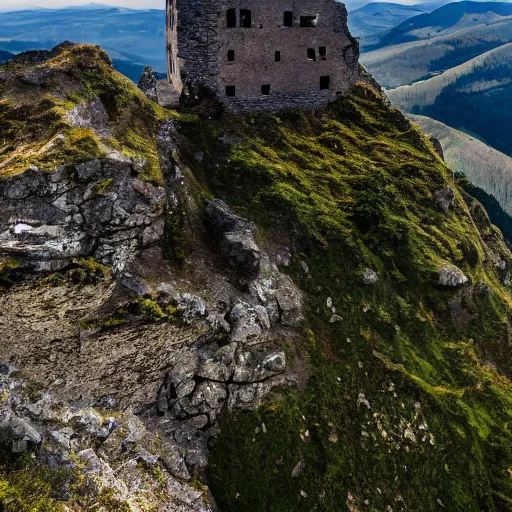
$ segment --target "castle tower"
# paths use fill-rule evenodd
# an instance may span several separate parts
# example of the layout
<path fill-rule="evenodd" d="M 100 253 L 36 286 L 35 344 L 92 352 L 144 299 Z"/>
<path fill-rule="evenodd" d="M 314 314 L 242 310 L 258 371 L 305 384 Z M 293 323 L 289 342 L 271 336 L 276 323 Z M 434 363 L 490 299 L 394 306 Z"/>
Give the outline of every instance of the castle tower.
<path fill-rule="evenodd" d="M 247 112 L 288 108 L 310 108 L 321 107 L 346 93 L 355 83 L 358 77 L 359 42 L 351 36 L 347 27 L 347 13 L 344 5 L 333 0 L 167 0 L 167 42 L 169 79 L 179 92 L 192 93 L 202 89 L 212 94 L 231 112 Z"/>

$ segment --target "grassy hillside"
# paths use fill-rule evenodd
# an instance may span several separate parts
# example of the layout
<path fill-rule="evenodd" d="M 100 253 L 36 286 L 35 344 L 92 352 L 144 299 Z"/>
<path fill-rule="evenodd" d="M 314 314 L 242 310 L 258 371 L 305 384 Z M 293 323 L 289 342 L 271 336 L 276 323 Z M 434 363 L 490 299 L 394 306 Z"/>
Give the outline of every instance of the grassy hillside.
<path fill-rule="evenodd" d="M 459 30 L 451 34 L 434 37 L 429 39 L 400 44 L 383 48 L 366 53 L 361 56 L 361 61 L 380 84 L 387 88 L 392 88 L 411 84 L 417 81 L 427 79 L 474 58 L 488 51 L 512 41 L 512 18 L 489 25 L 485 24 Z"/>
<path fill-rule="evenodd" d="M 295 255 L 289 271 L 306 294 L 309 313 L 303 344 L 287 347 L 291 357 L 305 358 L 309 379 L 302 390 L 286 390 L 258 410 L 226 418 L 222 432 L 214 444 L 210 470 L 210 481 L 221 510 L 244 511 L 445 510 L 467 512 L 508 510 L 512 505 L 512 484 L 508 470 L 512 465 L 512 409 L 511 362 L 508 344 L 511 299 L 508 288 L 501 284 L 494 261 L 498 253 L 509 263 L 511 255 L 479 204 L 456 188 L 454 207 L 446 214 L 438 207 L 434 194 L 451 184 L 450 173 L 423 137 L 371 87 L 361 83 L 348 98 L 331 105 L 326 111 L 228 118 L 219 121 L 184 118 L 179 124 L 192 170 L 209 192 L 222 198 L 259 224 L 263 239 L 289 247 Z M 440 287 L 435 272 L 448 263 L 460 266 L 471 282 L 459 290 Z M 364 284 L 365 267 L 379 273 L 376 285 Z M 202 164 L 191 158 L 198 150 L 205 154 Z M 221 140 L 236 141 L 227 147 Z"/>
<path fill-rule="evenodd" d="M 508 277 L 512 256 L 480 205 L 453 182 L 451 170 L 440 160 L 425 137 L 370 85 L 360 82 L 348 96 L 320 111 L 202 118 L 188 112 L 173 113 L 180 136 L 176 155 L 185 176 L 193 178 L 196 197 L 220 197 L 258 225 L 258 243 L 267 250 L 285 248 L 292 253 L 290 265 L 283 267 L 303 290 L 307 316 L 301 341 L 285 341 L 283 349 L 300 378 L 298 388 L 282 389 L 255 411 L 224 416 L 221 432 L 213 444 L 208 479 L 222 511 L 401 511 L 500 512 L 512 508 L 512 362 L 510 340 L 512 305 Z M 27 167 L 5 162 L 16 153 L 17 162 L 35 162 L 49 172 L 60 162 L 94 156 L 110 143 L 122 150 L 145 151 L 151 156 L 159 123 L 167 114 L 140 94 L 131 82 L 114 72 L 104 52 L 92 46 L 61 47 L 40 65 L 47 87 L 24 83 L 28 67 L 18 60 L 0 68 L 12 72 L 0 86 L 1 172 L 21 172 Z M 86 131 L 76 141 L 65 112 L 97 96 L 108 111 L 110 138 Z M 438 271 L 455 266 L 467 277 L 467 283 L 452 287 L 441 284 Z M 46 142 L 61 132 L 69 142 L 59 151 L 45 152 Z M 453 189 L 453 204 L 445 211 L 438 202 Z"/>
<path fill-rule="evenodd" d="M 512 43 L 509 43 L 423 82 L 419 82 L 411 86 L 404 86 L 387 92 L 388 96 L 393 104 L 410 113 L 423 115 L 433 118 L 460 130 L 472 132 L 483 139 L 496 149 L 506 154 L 511 154 L 512 136 L 509 127 L 512 121 L 512 81 L 511 77 L 512 61 Z"/>
<path fill-rule="evenodd" d="M 505 2 L 478 2 L 465 1 L 449 3 L 430 13 L 420 15 L 405 21 L 383 36 L 379 44 L 380 47 L 388 46 L 417 40 L 428 39 L 435 36 L 448 34 L 466 28 L 483 24 L 490 24 L 500 21 L 504 17 L 512 15 L 512 4 Z"/>
<path fill-rule="evenodd" d="M 145 179 L 160 183 L 161 177 L 156 144 L 156 134 L 157 127 L 166 114 L 160 107 L 152 102 L 125 77 L 114 70 L 107 54 L 98 47 L 87 45 L 72 45 L 68 43 L 42 54 L 42 62 L 35 67 L 32 60 L 37 54 L 17 57 L 0 67 L 6 78 L 0 81 L 0 176 L 17 174 L 33 164 L 46 171 L 50 171 L 59 164 L 87 160 L 114 150 L 121 150 L 129 156 L 139 156 L 148 160 L 149 164 L 145 173 Z M 81 103 L 99 100 L 104 113 L 99 113 L 97 123 L 104 126 L 95 126 L 73 120 Z"/>

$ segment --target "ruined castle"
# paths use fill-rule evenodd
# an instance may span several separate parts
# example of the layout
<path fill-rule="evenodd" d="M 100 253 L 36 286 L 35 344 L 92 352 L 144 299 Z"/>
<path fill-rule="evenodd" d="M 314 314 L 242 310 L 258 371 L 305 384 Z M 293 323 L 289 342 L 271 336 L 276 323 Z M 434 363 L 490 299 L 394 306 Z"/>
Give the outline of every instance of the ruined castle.
<path fill-rule="evenodd" d="M 242 113 L 263 110 L 276 110 L 284 108 L 312 108 L 321 107 L 345 94 L 358 78 L 359 42 L 351 36 L 347 27 L 347 12 L 344 4 L 331 0 L 167 0 L 167 43 L 169 80 L 180 93 L 191 95 L 206 91 L 222 102 L 229 111 Z"/>

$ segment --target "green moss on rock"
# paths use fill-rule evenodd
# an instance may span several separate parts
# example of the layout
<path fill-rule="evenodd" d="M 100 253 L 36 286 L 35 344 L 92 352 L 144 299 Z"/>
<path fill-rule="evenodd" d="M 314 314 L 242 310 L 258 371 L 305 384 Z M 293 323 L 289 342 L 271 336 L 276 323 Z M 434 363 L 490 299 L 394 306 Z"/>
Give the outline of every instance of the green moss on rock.
<path fill-rule="evenodd" d="M 114 70 L 106 52 L 98 47 L 90 45 L 75 45 L 65 44 L 53 50 L 53 55 L 47 61 L 37 65 L 24 62 L 3 64 L 0 69 L 10 69 L 9 79 L 0 85 L 0 175 L 8 176 L 22 172 L 32 164 L 49 172 L 60 164 L 78 162 L 104 156 L 110 147 L 128 156 L 144 159 L 147 163 L 140 178 L 155 184 L 162 184 L 162 177 L 159 163 L 156 139 L 160 122 L 169 116 L 169 112 L 147 98 L 130 80 Z M 97 132 L 91 129 L 72 126 L 69 115 L 72 108 L 98 98 L 106 111 L 108 118 L 107 134 Z M 38 73 L 47 72 L 44 88 L 17 80 L 28 73 Z"/>

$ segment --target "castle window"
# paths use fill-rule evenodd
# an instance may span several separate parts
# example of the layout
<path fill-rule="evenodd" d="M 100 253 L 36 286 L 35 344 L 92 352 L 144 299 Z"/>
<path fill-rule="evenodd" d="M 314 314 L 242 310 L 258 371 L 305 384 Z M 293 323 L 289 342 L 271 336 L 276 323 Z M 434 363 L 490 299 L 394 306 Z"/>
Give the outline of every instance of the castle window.
<path fill-rule="evenodd" d="M 326 47 L 324 46 L 320 47 L 319 48 L 319 55 L 321 60 L 326 60 Z"/>
<path fill-rule="evenodd" d="M 231 86 L 226 86 L 225 90 L 226 92 L 226 96 L 231 97 L 235 97 L 235 86 L 233 85 Z"/>
<path fill-rule="evenodd" d="M 235 51 L 233 50 L 228 50 L 227 57 L 229 62 L 233 62 L 235 59 Z"/>
<path fill-rule="evenodd" d="M 279 51 L 275 51 L 275 62 L 280 62 L 281 60 L 281 52 Z"/>
<path fill-rule="evenodd" d="M 228 9 L 226 12 L 227 23 L 227 27 L 230 28 L 235 28 L 236 26 L 236 9 Z"/>
<path fill-rule="evenodd" d="M 252 24 L 252 15 L 250 10 L 245 9 L 241 9 L 240 12 L 240 27 L 245 28 L 251 28 Z"/>
<path fill-rule="evenodd" d="M 321 76 L 320 79 L 320 90 L 324 90 L 329 89 L 330 83 L 330 76 Z"/>
<path fill-rule="evenodd" d="M 316 27 L 317 23 L 317 16 L 301 16 L 300 19 L 300 27 Z"/>
<path fill-rule="evenodd" d="M 261 90 L 262 95 L 269 95 L 270 93 L 270 85 L 268 84 L 264 84 L 266 85 L 262 85 Z"/>
<path fill-rule="evenodd" d="M 293 12 L 291 11 L 285 11 L 284 13 L 283 26 L 286 27 L 292 27 L 293 25 Z"/>
<path fill-rule="evenodd" d="M 307 55 L 309 60 L 314 61 L 316 61 L 316 53 L 314 48 L 308 48 L 307 51 Z"/>

